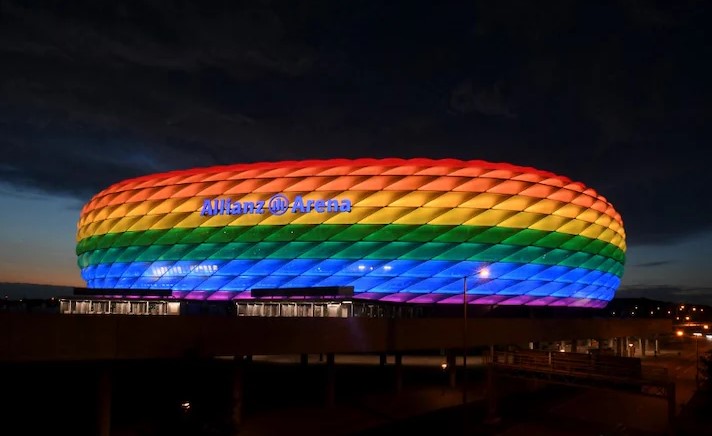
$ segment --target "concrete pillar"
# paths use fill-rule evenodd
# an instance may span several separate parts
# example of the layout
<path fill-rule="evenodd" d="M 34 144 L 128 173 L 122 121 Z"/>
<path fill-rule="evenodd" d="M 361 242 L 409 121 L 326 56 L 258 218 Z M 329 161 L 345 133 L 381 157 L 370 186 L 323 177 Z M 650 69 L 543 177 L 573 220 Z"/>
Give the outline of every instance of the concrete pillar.
<path fill-rule="evenodd" d="M 624 351 L 625 353 L 624 346 L 624 339 L 623 337 L 620 337 L 616 338 L 616 355 L 620 357 L 624 356 Z"/>
<path fill-rule="evenodd" d="M 300 357 L 300 364 L 303 366 L 307 366 L 308 364 L 308 354 L 301 354 Z"/>
<path fill-rule="evenodd" d="M 385 353 L 381 353 L 379 356 L 379 365 L 381 366 L 385 366 L 387 363 L 387 354 Z"/>
<path fill-rule="evenodd" d="M 454 388 L 456 385 L 456 356 L 454 350 L 448 350 L 446 358 L 448 376 L 449 380 L 449 386 Z"/>
<path fill-rule="evenodd" d="M 656 337 L 654 344 L 654 353 L 655 357 L 657 357 L 659 353 L 659 343 L 657 338 Z"/>
<path fill-rule="evenodd" d="M 243 422 L 244 389 L 245 368 L 247 361 L 244 356 L 239 355 L 234 357 L 233 370 L 232 401 L 232 421 L 235 431 L 239 431 Z"/>
<path fill-rule="evenodd" d="M 646 355 L 646 351 L 648 343 L 648 339 L 647 338 L 641 341 L 641 357 L 645 357 Z"/>
<path fill-rule="evenodd" d="M 108 363 L 100 363 L 97 386 L 98 390 L 97 395 L 97 405 L 98 409 L 97 418 L 98 431 L 96 432 L 100 436 L 109 436 L 111 433 L 111 420 L 112 398 L 112 378 L 111 369 Z"/>
<path fill-rule="evenodd" d="M 629 337 L 626 336 L 624 339 L 624 356 L 629 357 L 631 357 L 631 348 L 633 348 L 629 346 Z"/>
<path fill-rule="evenodd" d="M 402 355 L 401 353 L 395 353 L 395 386 L 396 392 L 400 393 L 402 391 L 403 381 Z"/>
<path fill-rule="evenodd" d="M 486 409 L 485 424 L 497 424 L 500 420 L 497 409 L 497 403 L 496 378 L 494 365 L 492 362 L 487 366 L 486 379 Z M 493 356 L 494 347 L 490 345 L 490 352 Z"/>
<path fill-rule="evenodd" d="M 571 342 L 571 352 L 573 353 L 577 353 L 578 349 L 577 348 L 577 339 L 572 339 Z"/>
<path fill-rule="evenodd" d="M 326 403 L 327 407 L 333 407 L 335 404 L 335 357 L 334 353 L 327 353 L 326 372 Z"/>

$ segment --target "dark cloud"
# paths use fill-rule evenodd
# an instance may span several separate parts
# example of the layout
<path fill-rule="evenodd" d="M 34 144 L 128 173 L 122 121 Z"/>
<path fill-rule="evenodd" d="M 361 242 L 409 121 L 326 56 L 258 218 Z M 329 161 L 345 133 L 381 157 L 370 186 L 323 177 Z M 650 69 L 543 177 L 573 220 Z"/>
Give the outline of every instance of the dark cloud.
<path fill-rule="evenodd" d="M 646 268 L 668 265 L 675 262 L 670 260 L 665 260 L 663 261 L 657 261 L 641 263 L 634 265 L 633 266 L 633 267 Z"/>
<path fill-rule="evenodd" d="M 685 2 L 669 8 L 648 2 L 624 2 L 616 5 L 570 2 L 484 2 L 478 5 L 432 2 L 170 2 L 3 2 L 0 10 L 0 146 L 3 154 L 0 179 L 15 185 L 84 199 L 120 179 L 150 172 L 214 164 L 300 158 L 412 156 L 475 158 L 534 166 L 564 174 L 592 186 L 608 197 L 622 213 L 631 243 L 666 243 L 712 228 L 712 203 L 704 201 L 709 184 L 711 75 L 709 33 L 710 6 L 705 2 Z"/>

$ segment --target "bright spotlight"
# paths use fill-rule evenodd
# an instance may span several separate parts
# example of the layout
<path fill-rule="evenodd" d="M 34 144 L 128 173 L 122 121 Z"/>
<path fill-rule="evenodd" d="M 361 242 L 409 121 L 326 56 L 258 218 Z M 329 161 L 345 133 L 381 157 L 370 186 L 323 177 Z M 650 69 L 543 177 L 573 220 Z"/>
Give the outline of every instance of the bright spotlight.
<path fill-rule="evenodd" d="M 489 268 L 485 267 L 482 267 L 484 268 L 480 269 L 478 274 L 480 278 L 489 278 L 490 274 Z"/>

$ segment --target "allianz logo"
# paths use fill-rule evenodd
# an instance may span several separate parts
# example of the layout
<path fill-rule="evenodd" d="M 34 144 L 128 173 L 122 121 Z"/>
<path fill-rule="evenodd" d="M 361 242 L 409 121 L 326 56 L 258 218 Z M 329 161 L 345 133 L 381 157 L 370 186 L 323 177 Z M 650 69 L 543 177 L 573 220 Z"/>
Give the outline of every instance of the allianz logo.
<path fill-rule="evenodd" d="M 317 213 L 346 213 L 351 212 L 352 206 L 350 199 L 312 199 L 306 200 L 300 195 L 295 196 L 293 201 L 290 201 L 286 195 L 280 193 L 272 196 L 266 201 L 261 200 L 255 201 L 235 201 L 229 198 L 223 199 L 205 199 L 200 212 L 200 216 L 231 215 L 258 214 L 282 215 L 288 212 L 293 213 L 308 213 L 313 211 Z"/>

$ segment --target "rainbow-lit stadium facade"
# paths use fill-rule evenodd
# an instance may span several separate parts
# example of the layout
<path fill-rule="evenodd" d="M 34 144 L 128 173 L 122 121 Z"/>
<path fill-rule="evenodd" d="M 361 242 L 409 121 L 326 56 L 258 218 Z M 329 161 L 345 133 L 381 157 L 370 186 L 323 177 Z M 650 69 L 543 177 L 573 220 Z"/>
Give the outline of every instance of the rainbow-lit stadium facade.
<path fill-rule="evenodd" d="M 177 298 L 221 300 L 251 298 L 250 289 L 353 286 L 356 298 L 415 303 L 462 303 L 465 283 L 468 301 L 473 304 L 603 307 L 612 299 L 622 277 L 626 245 L 621 217 L 604 197 L 582 184 L 554 174 L 525 167 L 476 161 L 416 159 L 340 159 L 241 164 L 163 173 L 122 181 L 99 193 L 84 206 L 78 225 L 78 264 L 89 289 L 125 289 L 127 293 L 156 289 L 169 290 Z"/>

